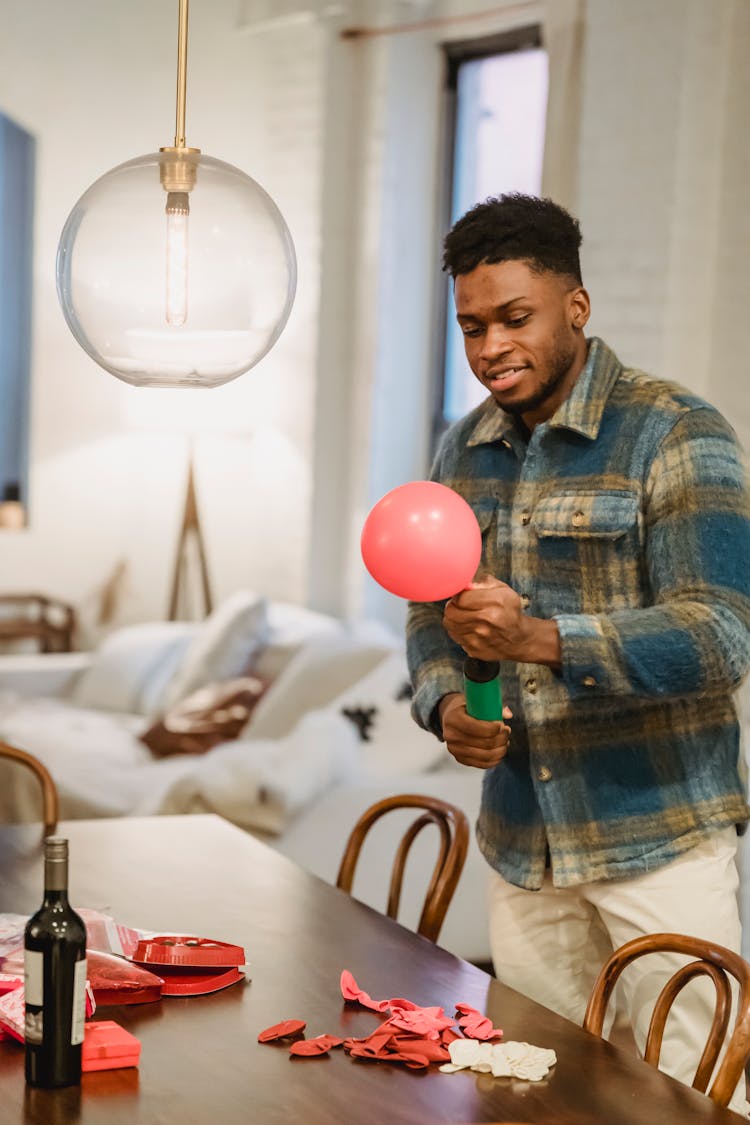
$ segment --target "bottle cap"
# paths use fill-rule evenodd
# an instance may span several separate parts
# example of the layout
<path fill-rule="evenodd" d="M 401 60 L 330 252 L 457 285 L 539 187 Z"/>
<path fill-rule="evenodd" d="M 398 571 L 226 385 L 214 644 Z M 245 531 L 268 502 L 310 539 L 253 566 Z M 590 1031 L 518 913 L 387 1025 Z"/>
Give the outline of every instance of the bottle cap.
<path fill-rule="evenodd" d="M 68 839 L 60 836 L 50 836 L 45 838 L 44 843 L 45 858 L 55 860 L 63 860 L 68 858 Z"/>

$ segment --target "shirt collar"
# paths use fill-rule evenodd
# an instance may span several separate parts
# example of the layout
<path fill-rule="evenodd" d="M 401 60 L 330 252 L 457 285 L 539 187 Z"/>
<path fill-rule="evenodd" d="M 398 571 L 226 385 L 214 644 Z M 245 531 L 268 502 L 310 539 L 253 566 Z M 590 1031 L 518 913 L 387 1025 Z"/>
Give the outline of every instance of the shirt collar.
<path fill-rule="evenodd" d="M 549 427 L 571 429 L 593 440 L 597 437 L 604 408 L 613 387 L 622 370 L 622 366 L 613 351 L 598 336 L 589 339 L 587 360 L 569 395 L 548 422 Z M 517 433 L 513 416 L 504 413 L 490 396 L 483 407 L 478 420 L 468 439 L 467 444 L 473 446 L 510 438 Z"/>

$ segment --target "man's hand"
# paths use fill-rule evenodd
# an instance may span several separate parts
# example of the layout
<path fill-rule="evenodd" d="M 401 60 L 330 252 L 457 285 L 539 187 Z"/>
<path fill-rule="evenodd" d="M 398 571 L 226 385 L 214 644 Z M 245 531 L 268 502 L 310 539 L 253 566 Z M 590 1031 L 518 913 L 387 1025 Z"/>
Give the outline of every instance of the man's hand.
<path fill-rule="evenodd" d="M 467 714 L 464 694 L 453 693 L 443 697 L 439 705 L 439 712 L 443 734 L 448 750 L 460 764 L 486 769 L 497 764 L 507 753 L 511 729 L 503 722 L 478 720 Z M 507 719 L 513 717 L 510 708 L 503 707 L 503 716 Z"/>
<path fill-rule="evenodd" d="M 509 586 L 493 577 L 486 577 L 450 599 L 445 608 L 443 624 L 450 637 L 471 656 L 484 660 L 523 659 L 519 654 L 527 640 L 527 620 L 524 615 L 520 596 Z"/>
<path fill-rule="evenodd" d="M 554 621 L 529 616 L 524 613 L 522 598 L 511 587 L 491 576 L 486 576 L 449 600 L 444 611 L 443 624 L 447 633 L 468 655 L 485 661 L 502 660 L 542 664 L 558 670 L 561 665 L 560 634 Z"/>

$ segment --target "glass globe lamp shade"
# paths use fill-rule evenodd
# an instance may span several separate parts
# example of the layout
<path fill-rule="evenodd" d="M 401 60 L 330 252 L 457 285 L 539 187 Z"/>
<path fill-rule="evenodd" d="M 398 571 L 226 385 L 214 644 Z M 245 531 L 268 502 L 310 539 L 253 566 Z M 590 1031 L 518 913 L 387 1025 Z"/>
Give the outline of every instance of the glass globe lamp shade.
<path fill-rule="evenodd" d="M 192 150 L 169 150 L 132 159 L 101 176 L 78 200 L 64 226 L 57 251 L 57 292 L 67 324 L 80 345 L 104 370 L 133 385 L 167 387 L 213 387 L 231 381 L 256 364 L 273 346 L 288 319 L 296 288 L 296 261 L 289 229 L 272 199 L 255 181 L 235 167 Z"/>

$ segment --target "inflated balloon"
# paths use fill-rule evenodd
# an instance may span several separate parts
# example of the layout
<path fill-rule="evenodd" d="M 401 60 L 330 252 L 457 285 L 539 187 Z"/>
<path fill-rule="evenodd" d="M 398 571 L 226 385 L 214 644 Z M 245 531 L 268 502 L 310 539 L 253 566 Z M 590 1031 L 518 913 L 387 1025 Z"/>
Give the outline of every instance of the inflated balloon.
<path fill-rule="evenodd" d="M 416 481 L 396 487 L 374 505 L 365 522 L 361 537 L 361 552 L 367 570 L 380 585 L 393 594 L 414 601 L 436 601 L 453 596 L 470 584 L 480 563 L 482 545 L 481 532 L 472 508 L 457 492 L 437 482 Z"/>

